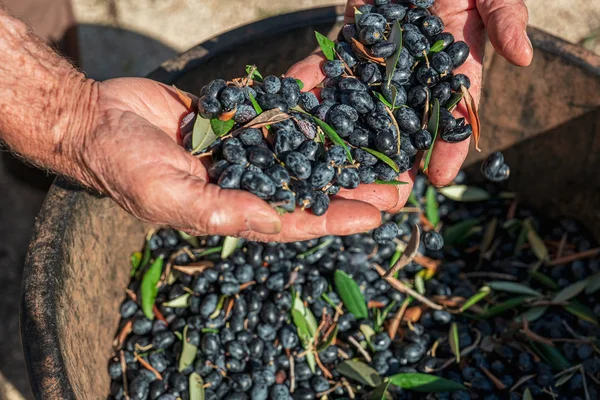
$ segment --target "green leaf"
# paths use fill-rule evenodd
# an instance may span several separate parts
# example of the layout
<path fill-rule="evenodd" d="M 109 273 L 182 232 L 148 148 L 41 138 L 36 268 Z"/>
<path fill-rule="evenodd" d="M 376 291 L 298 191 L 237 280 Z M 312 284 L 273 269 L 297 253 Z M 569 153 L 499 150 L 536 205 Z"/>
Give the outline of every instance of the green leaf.
<path fill-rule="evenodd" d="M 255 110 L 257 114 L 261 114 L 263 111 L 262 109 L 252 94 L 248 94 L 249 97 L 254 109 Z"/>
<path fill-rule="evenodd" d="M 433 110 L 429 119 L 427 129 L 432 135 L 432 142 L 431 146 L 428 150 L 426 156 L 424 164 L 424 171 L 427 171 L 438 133 L 440 114 L 440 104 L 437 98 L 434 101 Z"/>
<path fill-rule="evenodd" d="M 358 319 L 366 318 L 368 315 L 368 311 L 365 299 L 357 283 L 347 274 L 343 271 L 338 269 L 335 273 L 334 278 L 336 290 L 337 293 L 340 297 L 348 311 L 350 312 Z"/>
<path fill-rule="evenodd" d="M 201 333 L 219 333 L 219 329 L 213 328 L 202 328 L 200 329 Z"/>
<path fill-rule="evenodd" d="M 543 295 L 541 293 L 533 289 L 528 286 L 518 283 L 509 281 L 492 281 L 487 283 L 487 286 L 494 290 L 499 291 L 517 294 L 525 295 L 529 295 L 539 297 Z"/>
<path fill-rule="evenodd" d="M 393 107 L 391 103 L 380 93 L 376 91 L 373 90 L 372 93 L 384 104 L 390 109 L 394 108 Z"/>
<path fill-rule="evenodd" d="M 347 360 L 337 365 L 336 370 L 342 375 L 356 382 L 373 387 L 375 387 L 381 384 L 382 380 L 377 371 L 365 363 L 360 361 L 352 360 Z"/>
<path fill-rule="evenodd" d="M 153 309 L 158 291 L 157 285 L 160 279 L 162 272 L 164 260 L 164 256 L 159 256 L 152 264 L 143 276 L 141 284 L 141 304 L 144 315 L 151 320 L 155 319 Z"/>
<path fill-rule="evenodd" d="M 178 231 L 178 233 L 181 237 L 183 239 L 195 248 L 199 247 L 199 244 L 198 237 L 190 235 L 182 231 Z"/>
<path fill-rule="evenodd" d="M 593 311 L 583 304 L 576 300 L 571 300 L 568 306 L 563 307 L 565 310 L 581 319 L 596 325 L 600 325 Z"/>
<path fill-rule="evenodd" d="M 567 301 L 577 296 L 584 291 L 587 286 L 589 281 L 586 279 L 579 281 L 567 286 L 557 293 L 552 300 L 554 302 L 562 302 Z"/>
<path fill-rule="evenodd" d="M 228 133 L 232 129 L 235 124 L 235 120 L 231 119 L 227 121 L 222 121 L 217 118 L 214 118 L 210 120 L 211 127 L 216 136 L 219 137 L 223 136 Z"/>
<path fill-rule="evenodd" d="M 400 25 L 400 21 L 396 20 L 393 24 L 392 29 L 389 35 L 388 41 L 396 45 L 396 51 L 392 55 L 387 58 L 386 63 L 386 74 L 387 80 L 386 84 L 389 88 L 393 74 L 393 73 L 396 68 L 402 48 L 402 38 L 403 34 L 402 29 Z"/>
<path fill-rule="evenodd" d="M 480 251 L 482 255 L 488 251 L 491 247 L 495 238 L 498 221 L 497 217 L 493 217 L 490 221 L 486 227 L 483 235 L 482 242 L 480 246 Z"/>
<path fill-rule="evenodd" d="M 445 44 L 444 40 L 439 40 L 435 42 L 430 48 L 429 54 L 434 54 L 444 50 L 444 46 Z"/>
<path fill-rule="evenodd" d="M 533 397 L 529 389 L 530 388 L 525 388 L 523 395 L 522 400 L 533 400 Z"/>
<path fill-rule="evenodd" d="M 527 239 L 531 246 L 533 252 L 539 260 L 544 261 L 548 260 L 548 251 L 546 246 L 543 240 L 539 236 L 532 224 L 531 220 L 527 219 L 523 223 L 527 230 Z"/>
<path fill-rule="evenodd" d="M 405 185 L 409 183 L 402 181 L 391 181 L 375 180 L 374 184 L 375 182 L 376 184 L 391 185 Z"/>
<path fill-rule="evenodd" d="M 525 301 L 531 297 L 525 296 L 518 296 L 520 297 L 515 297 L 487 309 L 481 317 L 483 319 L 487 319 L 503 313 L 509 310 L 511 310 L 519 306 L 525 302 Z"/>
<path fill-rule="evenodd" d="M 319 126 L 331 141 L 335 144 L 342 146 L 346 152 L 347 158 L 350 162 L 350 163 L 354 163 L 350 150 L 346 144 L 337 133 L 330 125 L 323 121 L 313 116 L 313 119 Z"/>
<path fill-rule="evenodd" d="M 302 80 L 298 79 L 295 79 L 301 91 L 304 87 L 304 84 Z"/>
<path fill-rule="evenodd" d="M 362 149 L 371 154 L 377 158 L 382 161 L 390 167 L 396 172 L 398 173 L 399 172 L 399 168 L 398 166 L 391 158 L 384 154 L 375 150 L 364 147 L 362 147 Z"/>
<path fill-rule="evenodd" d="M 556 370 L 564 370 L 570 368 L 571 364 L 569 362 L 556 347 L 553 347 L 543 343 L 537 342 L 529 341 L 531 347 L 534 352 L 548 364 Z"/>
<path fill-rule="evenodd" d="M 426 193 L 426 217 L 435 228 L 439 224 L 440 218 L 438 208 L 438 204 L 436 199 L 437 193 L 433 186 L 428 186 Z"/>
<path fill-rule="evenodd" d="M 425 294 L 425 285 L 424 280 L 422 275 L 419 274 L 415 276 L 415 280 L 414 282 L 416 291 L 420 294 L 423 295 Z"/>
<path fill-rule="evenodd" d="M 388 381 L 384 381 L 383 383 L 379 385 L 372 391 L 367 395 L 366 399 L 371 400 L 393 400 L 393 398 L 389 392 L 388 393 L 388 389 L 391 384 L 392 383 Z"/>
<path fill-rule="evenodd" d="M 254 65 L 246 65 L 245 70 L 247 75 L 249 75 L 250 79 L 256 80 L 263 81 L 263 77 L 256 66 Z"/>
<path fill-rule="evenodd" d="M 460 361 L 460 351 L 459 338 L 458 327 L 456 323 L 452 323 L 450 327 L 448 338 L 450 347 L 452 352 L 456 358 L 456 362 L 459 363 Z"/>
<path fill-rule="evenodd" d="M 309 308 L 306 308 L 303 303 L 298 294 L 296 294 L 292 307 L 292 314 L 293 320 L 298 329 L 299 333 L 301 329 L 307 338 L 311 340 L 313 339 L 316 332 L 317 332 L 318 326 L 316 319 Z"/>
<path fill-rule="evenodd" d="M 559 286 L 549 277 L 538 271 L 530 271 L 529 273 L 532 278 L 540 283 L 549 289 L 555 291 L 559 289 Z"/>
<path fill-rule="evenodd" d="M 240 241 L 240 239 L 235 237 L 230 236 L 226 236 L 224 240 L 221 252 L 221 259 L 225 259 L 231 256 L 235 251 Z"/>
<path fill-rule="evenodd" d="M 178 339 L 178 340 L 182 341 L 183 339 L 183 334 L 182 336 L 181 332 L 175 331 L 174 334 Z"/>
<path fill-rule="evenodd" d="M 419 202 L 416 198 L 413 192 L 409 195 L 408 202 L 409 203 L 418 208 L 422 207 L 421 206 Z"/>
<path fill-rule="evenodd" d="M 491 291 L 489 287 L 485 286 L 484 286 L 476 293 L 467 300 L 462 306 L 460 310 L 462 313 L 471 307 L 476 304 L 487 296 L 488 296 Z"/>
<path fill-rule="evenodd" d="M 204 383 L 202 377 L 195 372 L 192 372 L 189 377 L 189 400 L 205 400 L 205 392 L 203 387 Z"/>
<path fill-rule="evenodd" d="M 333 242 L 333 239 L 330 238 L 325 240 L 316 246 L 305 252 L 297 256 L 296 258 L 303 259 L 317 252 L 322 249 L 329 247 Z"/>
<path fill-rule="evenodd" d="M 461 101 L 463 96 L 462 92 L 454 92 L 451 96 L 446 105 L 446 109 L 450 110 L 454 107 Z"/>
<path fill-rule="evenodd" d="M 372 351 L 376 351 L 375 350 L 371 342 L 371 337 L 375 335 L 376 334 L 372 327 L 368 325 L 364 324 L 359 325 L 359 329 L 363 334 L 368 344 Z"/>
<path fill-rule="evenodd" d="M 211 125 L 210 120 L 204 118 L 199 114 L 196 119 L 192 133 L 192 143 L 193 153 L 201 152 L 207 148 L 216 140 L 217 136 L 213 131 Z"/>
<path fill-rule="evenodd" d="M 315 373 L 316 369 L 316 360 L 315 355 L 313 351 L 308 351 L 306 354 L 306 361 L 312 373 Z"/>
<path fill-rule="evenodd" d="M 540 318 L 544 315 L 548 308 L 547 306 L 540 306 L 536 307 L 533 307 L 529 309 L 517 317 L 515 321 L 521 323 L 525 317 L 528 322 L 532 322 Z"/>
<path fill-rule="evenodd" d="M 222 251 L 223 247 L 224 246 L 217 246 L 203 251 L 195 255 L 198 258 L 204 257 L 209 255 L 218 253 Z"/>
<path fill-rule="evenodd" d="M 140 266 L 141 266 L 142 262 L 142 253 L 140 252 L 133 252 L 130 257 L 131 267 L 130 272 L 130 276 L 133 277 Z"/>
<path fill-rule="evenodd" d="M 179 372 L 182 372 L 184 369 L 193 364 L 194 360 L 196 357 L 198 351 L 198 347 L 190 343 L 187 337 L 187 333 L 189 328 L 187 324 L 183 330 L 183 335 L 182 348 L 178 368 Z"/>
<path fill-rule="evenodd" d="M 210 320 L 214 319 L 218 317 L 223 307 L 225 301 L 227 297 L 226 295 L 221 295 L 218 302 L 217 306 L 210 316 L 209 317 Z"/>
<path fill-rule="evenodd" d="M 515 245 L 514 254 L 515 257 L 520 255 L 523 246 L 527 240 L 528 228 L 523 224 L 522 223 L 522 227 L 518 237 L 517 236 L 517 241 Z"/>
<path fill-rule="evenodd" d="M 421 373 L 399 373 L 388 378 L 390 382 L 394 385 L 402 388 L 424 393 L 443 392 L 458 390 L 467 390 L 464 386 L 456 382 L 433 375 Z"/>
<path fill-rule="evenodd" d="M 326 339 L 326 340 L 319 348 L 319 352 L 324 350 L 331 346 L 337 337 L 338 331 L 338 326 L 336 325 L 332 332 L 330 334 Z"/>
<path fill-rule="evenodd" d="M 462 242 L 466 239 L 472 234 L 474 230 L 473 228 L 477 227 L 480 223 L 480 219 L 467 219 L 444 229 L 443 232 L 444 243 L 448 246 L 452 246 Z"/>
<path fill-rule="evenodd" d="M 589 278 L 589 281 L 587 286 L 585 290 L 585 295 L 590 295 L 594 293 L 600 289 L 600 272 L 599 272 Z"/>
<path fill-rule="evenodd" d="M 397 249 L 390 260 L 390 267 L 391 267 L 399 260 L 403 253 L 403 251 Z"/>
<path fill-rule="evenodd" d="M 190 293 L 186 293 L 170 301 L 162 303 L 164 304 L 162 305 L 172 308 L 186 308 L 190 305 L 189 304 Z"/>
<path fill-rule="evenodd" d="M 463 185 L 454 185 L 440 188 L 439 187 L 438 191 L 448 198 L 455 201 L 464 202 L 470 202 L 483 201 L 487 200 L 491 198 L 490 194 L 486 191 L 480 188 Z"/>
<path fill-rule="evenodd" d="M 335 47 L 335 43 L 331 40 L 325 36 L 320 33 L 315 31 L 315 35 L 318 43 L 323 53 L 328 60 L 335 60 L 335 53 L 336 55 Z"/>

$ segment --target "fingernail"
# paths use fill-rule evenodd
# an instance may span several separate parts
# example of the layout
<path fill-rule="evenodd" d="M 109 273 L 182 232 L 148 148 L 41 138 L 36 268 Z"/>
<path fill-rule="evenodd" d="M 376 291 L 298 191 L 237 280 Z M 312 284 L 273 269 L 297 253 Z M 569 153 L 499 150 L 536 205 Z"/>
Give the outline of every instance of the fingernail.
<path fill-rule="evenodd" d="M 532 43 L 527 33 L 527 30 L 525 30 L 524 33 L 526 39 L 532 52 L 533 52 L 533 48 Z"/>
<path fill-rule="evenodd" d="M 264 234 L 275 234 L 281 232 L 282 226 L 281 219 L 276 216 L 272 213 L 267 213 L 259 212 L 252 215 L 247 221 L 247 228 L 253 231 Z"/>

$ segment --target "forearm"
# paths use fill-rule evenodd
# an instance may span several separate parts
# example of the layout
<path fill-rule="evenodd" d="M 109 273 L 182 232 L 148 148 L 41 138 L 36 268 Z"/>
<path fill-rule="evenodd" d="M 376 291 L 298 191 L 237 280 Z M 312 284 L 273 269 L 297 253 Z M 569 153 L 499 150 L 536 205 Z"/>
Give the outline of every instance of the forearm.
<path fill-rule="evenodd" d="M 82 142 L 81 138 L 92 122 L 91 104 L 95 95 L 95 84 L 86 78 L 33 34 L 24 23 L 12 17 L 0 7 L 0 139 L 14 151 L 38 166 L 66 175 L 79 180 L 83 178 L 77 167 L 78 144 Z"/>

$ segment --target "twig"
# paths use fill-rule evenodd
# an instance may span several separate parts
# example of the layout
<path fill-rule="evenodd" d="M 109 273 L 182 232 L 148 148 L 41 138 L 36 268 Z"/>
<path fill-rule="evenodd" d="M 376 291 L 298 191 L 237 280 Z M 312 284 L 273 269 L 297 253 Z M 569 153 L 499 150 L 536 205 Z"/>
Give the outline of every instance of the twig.
<path fill-rule="evenodd" d="M 525 383 L 536 376 L 536 374 L 530 374 L 532 375 L 528 375 L 524 376 L 520 379 L 510 388 L 510 392 L 512 392 Z"/>
<path fill-rule="evenodd" d="M 338 354 L 342 359 L 346 360 L 350 359 L 350 356 L 340 348 L 338 346 Z"/>
<path fill-rule="evenodd" d="M 600 254 L 600 247 L 597 248 L 573 254 L 559 258 L 557 258 L 547 263 L 548 266 L 555 266 L 586 258 L 593 257 Z"/>
<path fill-rule="evenodd" d="M 414 259 L 417 254 L 420 242 L 420 231 L 418 225 L 414 224 L 412 228 L 411 237 L 402 255 L 391 268 L 384 274 L 384 278 L 392 276 L 398 271 L 408 265 Z"/>
<path fill-rule="evenodd" d="M 295 389 L 295 380 L 294 367 L 295 369 L 294 362 L 294 357 L 290 355 L 288 359 L 289 359 L 290 366 L 289 371 L 290 369 L 290 393 L 293 393 Z"/>
<path fill-rule="evenodd" d="M 480 366 L 480 368 L 484 373 L 494 384 L 497 388 L 498 390 L 502 390 L 506 389 L 506 385 L 503 383 L 486 368 L 482 366 Z"/>
<path fill-rule="evenodd" d="M 163 322 L 167 327 L 169 324 L 165 318 L 156 305 L 155 303 L 153 306 L 153 311 L 156 318 Z"/>
<path fill-rule="evenodd" d="M 137 302 L 137 296 L 135 292 L 130 289 L 125 289 L 125 292 L 128 297 L 135 302 Z"/>
<path fill-rule="evenodd" d="M 341 379 L 342 383 L 346 389 L 348 393 L 348 397 L 351 399 L 354 399 L 355 397 L 354 391 L 349 383 L 346 379 L 342 377 Z"/>
<path fill-rule="evenodd" d="M 461 358 L 465 358 L 468 355 L 473 351 L 478 348 L 481 340 L 481 334 L 479 330 L 473 329 L 477 335 L 475 340 L 472 345 L 468 346 L 461 350 L 460 355 Z M 455 363 L 456 359 L 455 357 L 451 358 L 452 359 L 447 359 L 443 365 L 435 369 L 431 372 L 437 372 L 442 370 L 446 368 Z"/>
<path fill-rule="evenodd" d="M 507 280 L 515 281 L 519 280 L 514 276 L 509 274 L 500 273 L 496 272 L 485 272 L 481 271 L 483 272 L 469 272 L 464 274 L 463 276 L 467 278 L 485 278 L 500 279 Z"/>
<path fill-rule="evenodd" d="M 131 331 L 132 329 L 133 324 L 133 320 L 129 320 L 123 327 L 119 333 L 118 333 L 113 342 L 113 347 L 117 350 L 121 350 L 123 344 L 126 338 Z"/>
<path fill-rule="evenodd" d="M 533 341 L 541 343 L 543 343 L 552 347 L 554 347 L 554 343 L 549 339 L 541 336 L 533 332 L 529 329 L 529 325 L 526 317 L 524 315 L 522 319 L 523 331 L 527 337 Z"/>
<path fill-rule="evenodd" d="M 506 219 L 507 221 L 511 220 L 515 218 L 516 210 L 518 205 L 518 201 L 515 197 L 511 203 L 507 212 Z"/>
<path fill-rule="evenodd" d="M 334 392 L 336 390 L 340 387 L 342 386 L 342 384 L 338 382 L 333 387 L 325 391 L 318 393 L 317 392 L 316 398 L 322 398 L 322 397 Z"/>
<path fill-rule="evenodd" d="M 434 260 L 428 257 L 418 254 L 414 257 L 413 261 L 419 265 L 427 269 L 436 271 L 437 269 L 441 264 L 441 260 Z"/>
<path fill-rule="evenodd" d="M 566 244 L 567 237 L 567 233 L 564 233 L 560 240 L 556 255 L 557 260 L 563 256 L 563 252 Z"/>
<path fill-rule="evenodd" d="M 333 379 L 333 377 L 331 373 L 322 363 L 317 352 L 315 350 L 314 354 L 316 361 L 319 367 L 323 373 L 325 377 L 329 379 Z"/>
<path fill-rule="evenodd" d="M 225 315 L 225 319 L 226 321 L 229 317 L 235 302 L 235 297 L 234 299 L 233 297 L 229 299 Z"/>
<path fill-rule="evenodd" d="M 122 372 L 122 378 L 123 382 L 124 394 L 125 399 L 129 400 L 130 398 L 128 394 L 128 387 L 127 376 L 126 372 L 127 368 L 124 352 L 125 351 L 121 350 L 119 352 L 119 358 L 121 366 Z"/>
<path fill-rule="evenodd" d="M 362 347 L 358 342 L 353 336 L 349 336 L 348 339 L 349 342 L 357 348 L 357 349 L 365 359 L 367 362 L 371 362 L 372 360 L 370 356 Z"/>
<path fill-rule="evenodd" d="M 405 299 L 405 300 L 400 308 L 396 313 L 390 323 L 388 329 L 388 333 L 392 341 L 393 340 L 394 340 L 396 336 L 403 316 L 405 312 L 408 307 L 409 303 L 408 299 Z"/>
<path fill-rule="evenodd" d="M 403 284 L 402 282 L 392 277 L 385 277 L 386 270 L 378 264 L 374 264 L 376 270 L 386 281 L 391 286 L 395 289 L 402 293 L 411 295 L 411 296 L 420 301 L 431 308 L 442 311 L 443 307 L 433 302 L 412 289 Z"/>
<path fill-rule="evenodd" d="M 162 375 L 147 362 L 136 353 L 134 351 L 134 359 L 140 363 L 143 367 L 154 373 L 157 378 L 157 379 L 162 380 L 164 380 L 163 379 Z"/>
<path fill-rule="evenodd" d="M 583 385 L 585 397 L 586 400 L 590 400 L 590 397 L 587 385 L 587 381 L 585 371 L 583 368 L 583 366 L 580 366 L 580 372 L 582 376 Z"/>

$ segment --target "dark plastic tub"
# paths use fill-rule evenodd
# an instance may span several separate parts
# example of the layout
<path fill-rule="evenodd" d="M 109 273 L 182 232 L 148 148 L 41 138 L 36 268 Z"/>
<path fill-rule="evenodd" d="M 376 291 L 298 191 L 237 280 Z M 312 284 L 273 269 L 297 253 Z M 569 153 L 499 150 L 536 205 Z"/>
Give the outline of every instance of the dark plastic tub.
<path fill-rule="evenodd" d="M 105 397 L 108 391 L 107 361 L 111 354 L 111 343 L 119 320 L 118 307 L 129 278 L 129 253 L 141 247 L 147 226 L 122 211 L 109 199 L 95 197 L 58 179 L 50 191 L 38 219 L 25 266 L 22 301 L 22 336 L 33 392 L 36 398 L 53 399 L 96 399 Z M 518 192 L 522 201 L 552 215 L 568 215 L 583 220 L 600 240 L 600 178 L 600 59 L 588 52 L 537 30 L 529 30 L 536 53 L 532 66 L 524 69 L 514 67 L 489 51 L 485 63 L 485 79 L 482 106 L 482 153 L 471 152 L 466 169 L 476 173 L 480 160 L 495 149 L 502 148 L 513 171 L 507 189 Z M 198 92 L 201 86 L 214 77 L 238 77 L 246 64 L 256 63 L 264 73 L 282 73 L 295 61 L 309 54 L 314 48 L 313 29 L 323 32 L 333 31 L 341 10 L 335 6 L 276 17 L 240 28 L 208 41 L 164 64 L 149 76 L 191 92 Z"/>

